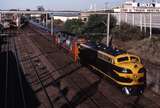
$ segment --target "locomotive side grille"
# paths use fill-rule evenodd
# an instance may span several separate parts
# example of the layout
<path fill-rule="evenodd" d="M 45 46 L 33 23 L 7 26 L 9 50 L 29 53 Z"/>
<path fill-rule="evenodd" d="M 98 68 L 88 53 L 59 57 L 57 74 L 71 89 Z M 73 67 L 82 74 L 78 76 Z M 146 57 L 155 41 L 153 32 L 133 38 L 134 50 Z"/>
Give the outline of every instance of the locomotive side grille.
<path fill-rule="evenodd" d="M 121 77 L 116 74 L 114 74 L 113 77 L 118 81 L 122 82 L 131 83 L 133 80 L 129 78 L 127 78 Z"/>
<path fill-rule="evenodd" d="M 145 77 L 140 77 L 142 78 L 138 79 L 138 82 L 144 82 L 145 81 Z"/>

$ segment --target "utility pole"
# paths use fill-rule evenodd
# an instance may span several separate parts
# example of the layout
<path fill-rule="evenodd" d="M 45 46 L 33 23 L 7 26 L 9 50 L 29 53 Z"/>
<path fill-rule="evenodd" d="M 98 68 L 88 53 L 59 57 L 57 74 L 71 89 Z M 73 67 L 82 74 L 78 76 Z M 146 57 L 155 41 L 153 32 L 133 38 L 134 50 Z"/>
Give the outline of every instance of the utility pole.
<path fill-rule="evenodd" d="M 140 13 L 140 29 L 142 33 L 142 13 Z"/>
<path fill-rule="evenodd" d="M 119 13 L 119 19 L 118 19 L 119 21 L 118 22 L 119 22 L 119 27 L 121 26 L 121 12 Z M 121 10 L 120 10 L 121 11 Z"/>
<path fill-rule="evenodd" d="M 143 16 L 144 14 L 144 31 L 146 35 L 146 14 L 144 12 Z"/>
<path fill-rule="evenodd" d="M 152 14 L 150 12 L 150 37 L 149 37 L 151 40 L 152 36 Z"/>
<path fill-rule="evenodd" d="M 96 4 L 94 4 L 93 8 L 94 6 L 94 8 L 95 13 L 97 9 L 96 8 Z"/>
<path fill-rule="evenodd" d="M 126 13 L 125 21 L 127 24 L 128 20 L 128 13 L 126 11 L 125 15 Z"/>
<path fill-rule="evenodd" d="M 132 14 L 132 21 L 133 27 L 135 24 L 135 16 L 133 12 Z"/>
<path fill-rule="evenodd" d="M 108 6 L 108 2 L 105 2 L 105 9 L 103 10 L 107 11 Z"/>
<path fill-rule="evenodd" d="M 51 17 L 51 36 L 54 36 L 54 32 L 53 29 L 54 23 L 53 25 L 54 21 L 54 17 Z"/>
<path fill-rule="evenodd" d="M 0 22 L 1 24 L 2 17 L 2 13 L 0 13 Z"/>
<path fill-rule="evenodd" d="M 48 13 L 46 13 L 46 26 L 47 28 L 48 17 Z"/>
<path fill-rule="evenodd" d="M 16 25 L 18 28 L 20 25 L 20 18 L 19 14 L 17 14 Z"/>
<path fill-rule="evenodd" d="M 122 0 L 121 3 L 119 16 L 119 26 L 121 29 L 121 23 L 122 17 L 121 19 L 122 15 L 122 10 L 123 6 L 122 5 Z"/>
<path fill-rule="evenodd" d="M 106 16 L 107 20 L 107 24 L 105 24 L 107 28 L 106 29 L 107 34 L 106 41 L 107 47 L 109 47 L 109 36 L 110 32 L 109 34 L 110 30 L 109 32 L 110 28 L 110 15 L 109 11 L 107 15 L 107 10 L 108 6 L 107 8 L 108 4 L 108 2 L 106 2 L 105 5 L 105 9 L 107 17 Z M 109 10 L 110 9 L 108 9 L 108 10 Z"/>
<path fill-rule="evenodd" d="M 110 38 L 109 40 L 110 35 L 109 37 L 110 31 L 110 13 L 108 13 L 107 24 L 107 47 L 109 47 L 109 42 Z"/>

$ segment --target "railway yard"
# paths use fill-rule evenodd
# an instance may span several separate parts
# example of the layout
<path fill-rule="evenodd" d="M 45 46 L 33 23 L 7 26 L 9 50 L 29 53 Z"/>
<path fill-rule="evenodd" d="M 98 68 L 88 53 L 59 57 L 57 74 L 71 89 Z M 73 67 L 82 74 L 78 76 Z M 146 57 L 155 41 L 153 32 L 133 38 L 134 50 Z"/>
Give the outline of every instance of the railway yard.
<path fill-rule="evenodd" d="M 118 87 L 114 86 L 110 80 L 101 74 L 96 70 L 90 67 L 86 67 L 74 62 L 73 59 L 67 51 L 54 44 L 52 37 L 48 33 L 36 28 L 30 24 L 26 27 L 13 30 L 7 30 L 6 32 L 7 34 L 2 45 L 1 49 L 0 60 L 4 62 L 0 62 L 0 69 L 1 71 L 0 76 L 1 81 L 0 88 L 3 88 L 0 95 L 0 107 L 3 108 L 76 108 L 139 108 L 160 108 L 160 104 L 159 102 L 160 96 L 152 92 L 148 86 L 143 95 L 135 96 L 129 96 L 122 94 Z"/>

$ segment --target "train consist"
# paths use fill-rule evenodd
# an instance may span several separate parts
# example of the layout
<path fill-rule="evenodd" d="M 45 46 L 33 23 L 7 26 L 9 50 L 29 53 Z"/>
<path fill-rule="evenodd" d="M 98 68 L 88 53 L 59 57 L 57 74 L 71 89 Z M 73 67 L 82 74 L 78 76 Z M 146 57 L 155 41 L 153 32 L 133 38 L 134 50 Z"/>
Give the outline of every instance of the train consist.
<path fill-rule="evenodd" d="M 71 54 L 74 58 L 74 62 L 79 62 L 83 65 L 87 65 L 97 70 L 102 74 L 108 78 L 117 85 L 121 88 L 122 92 L 123 92 L 128 95 L 138 95 L 143 94 L 144 90 L 146 86 L 146 71 L 143 64 L 142 63 L 140 57 L 137 56 L 129 53 L 123 50 L 111 47 L 108 47 L 104 44 L 96 42 L 91 42 L 83 38 L 79 38 L 77 37 L 73 34 L 61 31 L 55 33 L 55 36 L 53 38 L 54 43 L 59 47 L 66 49 L 69 52 L 71 52 Z"/>
<path fill-rule="evenodd" d="M 129 53 L 123 50 L 117 49 L 112 47 L 108 47 L 104 44 L 95 42 L 88 42 L 84 40 L 86 39 L 73 37 L 60 33 L 62 34 L 56 37 L 58 38 L 56 40 L 58 45 L 61 45 L 62 47 L 71 51 L 75 58 L 76 59 L 83 65 L 88 65 L 97 70 L 105 76 L 109 78 L 121 87 L 123 92 L 129 95 L 132 94 L 143 94 L 146 84 L 146 71 L 143 64 L 142 65 L 140 57 L 137 56 Z"/>

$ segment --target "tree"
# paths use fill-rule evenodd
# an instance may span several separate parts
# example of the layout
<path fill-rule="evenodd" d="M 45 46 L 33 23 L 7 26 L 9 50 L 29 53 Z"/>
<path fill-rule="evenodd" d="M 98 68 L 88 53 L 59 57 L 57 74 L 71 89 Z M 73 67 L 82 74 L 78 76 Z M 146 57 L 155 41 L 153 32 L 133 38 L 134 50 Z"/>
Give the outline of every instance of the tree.
<path fill-rule="evenodd" d="M 58 19 L 54 19 L 54 25 L 57 26 L 63 26 L 64 24 L 64 22 L 62 20 Z"/>
<path fill-rule="evenodd" d="M 82 20 L 81 19 L 77 19 L 67 20 L 64 25 L 65 30 L 72 33 L 79 35 L 86 35 L 87 37 L 87 38 L 95 40 L 97 40 L 102 41 L 100 40 L 104 37 L 104 33 L 106 33 L 107 25 L 107 17 L 109 16 L 105 15 L 98 15 L 97 14 L 89 16 L 88 22 L 86 23 L 82 22 Z M 111 15 L 110 18 L 111 16 L 110 21 L 110 30 L 111 30 L 116 26 L 116 22 L 117 22 L 116 18 Z"/>
<path fill-rule="evenodd" d="M 87 22 L 83 32 L 88 35 L 90 39 L 94 40 L 98 41 L 97 40 L 101 41 L 105 35 L 103 34 L 107 32 L 106 29 L 107 31 L 107 20 L 108 16 L 103 14 L 104 15 L 94 14 L 94 15 L 90 15 L 88 19 L 88 22 Z M 117 21 L 115 17 L 111 15 L 110 18 L 110 31 L 112 31 L 112 30 L 116 25 L 116 23 Z"/>
<path fill-rule="evenodd" d="M 82 33 L 84 24 L 81 19 L 73 19 L 71 20 L 67 20 L 64 25 L 64 29 L 69 32 L 72 33 L 79 35 L 83 34 Z"/>
<path fill-rule="evenodd" d="M 93 14 L 95 15 L 90 15 L 87 23 L 85 27 L 85 32 L 88 33 L 106 33 L 106 29 L 107 19 L 107 15 L 103 15 Z M 111 15 L 110 18 L 111 16 L 110 21 L 110 27 L 111 31 L 113 28 L 114 26 L 115 28 L 116 24 L 117 21 L 115 17 Z"/>
<path fill-rule="evenodd" d="M 26 9 L 26 11 L 30 11 L 30 9 Z"/>

